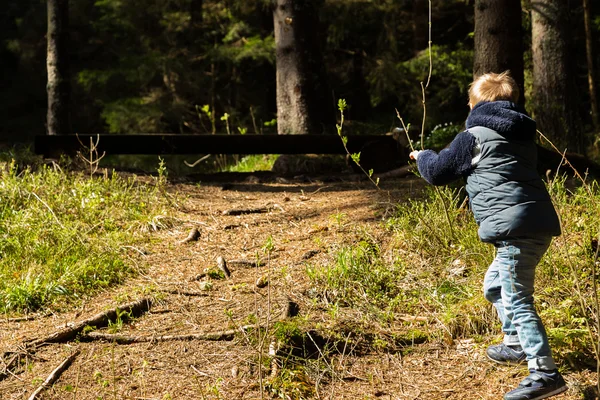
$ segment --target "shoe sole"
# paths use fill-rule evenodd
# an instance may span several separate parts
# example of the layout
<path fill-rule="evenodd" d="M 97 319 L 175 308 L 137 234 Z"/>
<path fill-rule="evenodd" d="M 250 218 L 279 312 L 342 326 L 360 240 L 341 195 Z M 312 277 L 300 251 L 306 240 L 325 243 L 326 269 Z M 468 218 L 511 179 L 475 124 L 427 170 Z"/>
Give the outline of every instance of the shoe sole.
<path fill-rule="evenodd" d="M 509 366 L 513 366 L 520 365 L 524 364 L 526 361 L 526 359 L 516 362 L 504 361 L 500 361 L 492 358 L 488 355 L 486 354 L 488 359 L 492 361 L 497 364 Z"/>
<path fill-rule="evenodd" d="M 568 387 L 566 385 L 553 391 L 542 395 L 540 396 L 529 399 L 530 400 L 539 400 L 548 398 L 562 393 L 566 391 L 567 391 Z"/>

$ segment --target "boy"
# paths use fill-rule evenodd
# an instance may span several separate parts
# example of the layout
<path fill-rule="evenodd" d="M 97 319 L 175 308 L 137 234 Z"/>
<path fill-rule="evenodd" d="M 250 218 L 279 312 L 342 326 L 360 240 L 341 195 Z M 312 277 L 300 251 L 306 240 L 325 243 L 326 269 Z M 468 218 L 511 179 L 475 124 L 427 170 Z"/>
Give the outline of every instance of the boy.
<path fill-rule="evenodd" d="M 496 308 L 504 334 L 503 344 L 488 347 L 487 354 L 492 361 L 503 364 L 515 364 L 527 361 L 530 375 L 521 382 L 517 388 L 505 394 L 504 400 L 527 400 L 542 399 L 564 392 L 567 387 L 553 360 L 544 327 L 535 309 L 533 296 L 535 268 L 549 246 L 553 236 L 560 235 L 560 224 L 549 195 L 536 169 L 537 155 L 535 142 L 536 124 L 517 103 L 519 96 L 518 87 L 507 71 L 500 74 L 491 73 L 480 76 L 471 85 L 469 91 L 469 104 L 471 111 L 466 122 L 466 131 L 459 133 L 447 148 L 437 153 L 431 150 L 411 152 L 410 157 L 417 161 L 419 172 L 425 180 L 434 185 L 443 185 L 461 177 L 466 177 L 466 187 L 472 211 L 479 227 L 478 233 L 481 240 L 493 244 L 497 249 L 495 258 L 484 277 L 484 295 Z"/>

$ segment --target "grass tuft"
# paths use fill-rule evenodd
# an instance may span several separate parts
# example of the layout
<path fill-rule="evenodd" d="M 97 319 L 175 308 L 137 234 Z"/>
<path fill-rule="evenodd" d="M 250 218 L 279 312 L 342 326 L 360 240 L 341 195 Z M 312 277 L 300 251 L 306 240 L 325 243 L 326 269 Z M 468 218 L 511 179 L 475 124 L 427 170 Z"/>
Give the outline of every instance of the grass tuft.
<path fill-rule="evenodd" d="M 152 187 L 142 184 L 134 178 L 124 179 L 115 174 L 108 176 L 91 178 L 79 173 L 66 173 L 57 168 L 41 165 L 34 170 L 25 165 L 20 166 L 12 159 L 0 176 L 0 312 L 31 312 L 64 300 L 86 296 L 98 290 L 118 283 L 133 272 L 132 265 L 127 261 L 126 246 L 142 239 L 149 225 L 157 226 L 157 222 L 167 214 L 167 203 L 158 187 Z"/>
<path fill-rule="evenodd" d="M 427 190 L 422 198 L 399 204 L 395 215 L 384 223 L 393 239 L 385 244 L 373 242 L 371 238 L 333 250 L 331 265 L 308 265 L 307 270 L 312 286 L 308 293 L 334 316 L 339 315 L 342 309 L 359 310 L 363 318 L 384 326 L 404 320 L 398 317 L 408 314 L 424 316 L 435 324 L 428 324 L 428 337 L 447 340 L 494 335 L 501 336 L 500 326 L 495 310 L 482 296 L 483 277 L 495 254 L 493 246 L 479 241 L 475 222 L 470 212 L 462 203 L 463 195 L 460 189 L 447 187 Z M 595 365 L 595 345 L 598 341 L 599 313 L 596 281 L 600 278 L 597 266 L 600 218 L 600 191 L 597 183 L 575 188 L 564 177 L 549 181 L 548 187 L 562 221 L 563 235 L 555 239 L 537 269 L 536 288 L 536 303 L 547 330 L 555 355 L 574 368 Z"/>

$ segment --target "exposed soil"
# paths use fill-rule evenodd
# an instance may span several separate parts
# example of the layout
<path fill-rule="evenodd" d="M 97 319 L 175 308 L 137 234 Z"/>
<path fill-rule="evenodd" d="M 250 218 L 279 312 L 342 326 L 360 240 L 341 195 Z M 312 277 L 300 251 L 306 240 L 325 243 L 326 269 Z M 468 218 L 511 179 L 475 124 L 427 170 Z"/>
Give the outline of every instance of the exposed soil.
<path fill-rule="evenodd" d="M 135 336 L 152 336 L 206 333 L 234 329 L 254 323 L 250 315 L 257 316 L 263 326 L 273 326 L 291 301 L 298 306 L 299 319 L 326 326 L 332 318 L 307 295 L 310 284 L 306 271 L 306 264 L 326 265 L 333 263 L 331 250 L 357 241 L 357 232 L 363 231 L 385 244 L 388 234 L 381 220 L 397 203 L 419 194 L 423 182 L 415 178 L 384 181 L 381 192 L 370 184 L 346 182 L 261 183 L 256 179 L 234 183 L 175 184 L 170 189 L 184 205 L 174 224 L 153 232 L 151 243 L 144 248 L 127 248 L 128 254 L 140 273 L 124 284 L 83 302 L 73 310 L 24 321 L 0 320 L 0 351 L 16 351 L 24 340 L 43 337 L 64 326 L 121 304 L 151 295 L 157 298 L 149 312 L 123 325 L 119 334 Z M 0 381 L 0 399 L 26 399 L 75 348 L 82 352 L 53 386 L 41 393 L 41 399 L 246 399 L 273 398 L 266 385 L 261 395 L 261 384 L 267 384 L 271 378 L 267 353 L 270 337 L 265 339 L 262 353 L 260 343 L 252 331 L 240 332 L 231 340 L 158 341 L 132 344 L 119 344 L 103 341 L 74 341 L 67 344 L 52 344 L 39 348 L 26 362 L 21 371 Z M 311 399 L 498 399 L 517 384 L 527 372 L 525 368 L 495 366 L 485 359 L 485 344 L 469 340 L 406 345 L 393 351 L 358 351 L 348 348 L 333 356 L 314 356 L 314 370 L 307 369 L 307 377 L 291 379 L 300 391 L 312 392 Z M 570 390 L 557 398 L 568 399 L 594 398 L 592 386 L 597 378 L 595 373 L 584 371 L 565 374 Z M 231 273 L 230 279 L 198 278 L 207 268 L 215 271 L 219 255 L 225 260 Z M 225 210 L 261 209 L 265 212 L 224 216 Z M 199 239 L 179 244 L 195 226 L 200 232 Z M 232 260 L 256 261 L 258 256 L 262 262 L 258 267 L 243 265 Z M 259 289 L 255 282 L 262 277 L 270 283 Z"/>

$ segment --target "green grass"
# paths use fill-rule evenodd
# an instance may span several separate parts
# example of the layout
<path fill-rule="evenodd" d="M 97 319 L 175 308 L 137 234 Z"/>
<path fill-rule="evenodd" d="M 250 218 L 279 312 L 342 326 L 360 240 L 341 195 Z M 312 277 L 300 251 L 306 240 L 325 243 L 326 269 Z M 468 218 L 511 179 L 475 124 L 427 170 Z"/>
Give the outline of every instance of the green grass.
<path fill-rule="evenodd" d="M 226 168 L 227 171 L 232 172 L 242 172 L 265 171 L 270 171 L 272 168 L 274 163 L 278 156 L 279 155 L 248 155 L 241 158 L 238 162 L 231 165 Z"/>
<path fill-rule="evenodd" d="M 399 314 L 428 315 L 435 324 L 434 332 L 429 332 L 431 337 L 461 338 L 500 335 L 500 326 L 494 309 L 483 297 L 482 288 L 483 277 L 495 254 L 493 246 L 479 241 L 475 222 L 468 208 L 461 207 L 463 195 L 458 188 L 428 188 L 422 198 L 399 204 L 395 215 L 384 223 L 393 240 L 384 247 L 365 236 L 364 240 L 332 250 L 333 262 L 329 265 L 307 265 L 307 271 L 316 300 L 336 314 L 341 306 L 360 310 L 365 318 L 383 325 L 393 323 Z M 552 180 L 548 186 L 555 205 L 562 219 L 563 235 L 555 240 L 538 267 L 536 285 L 536 303 L 547 329 L 555 355 L 572 366 L 590 365 L 594 363 L 594 343 L 597 339 L 598 311 L 596 283 L 599 277 L 596 247 L 600 232 L 600 191 L 597 184 L 570 189 L 564 178 Z"/>
<path fill-rule="evenodd" d="M 134 179 L 125 179 L 113 174 L 106 177 L 90 178 L 87 174 L 69 173 L 47 166 L 37 167 L 35 171 L 18 165 L 13 161 L 3 162 L 4 171 L 0 173 L 0 312 L 30 312 L 91 294 L 98 290 L 120 282 L 133 271 L 126 245 L 132 245 L 143 238 L 147 230 L 164 223 L 167 213 L 167 202 L 160 187 L 144 185 Z"/>

